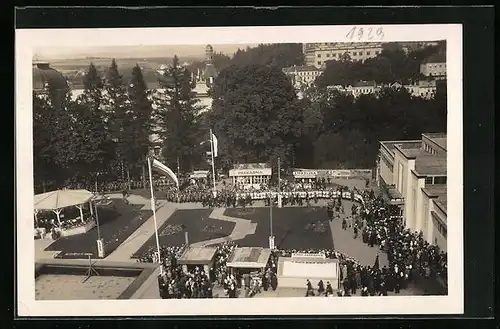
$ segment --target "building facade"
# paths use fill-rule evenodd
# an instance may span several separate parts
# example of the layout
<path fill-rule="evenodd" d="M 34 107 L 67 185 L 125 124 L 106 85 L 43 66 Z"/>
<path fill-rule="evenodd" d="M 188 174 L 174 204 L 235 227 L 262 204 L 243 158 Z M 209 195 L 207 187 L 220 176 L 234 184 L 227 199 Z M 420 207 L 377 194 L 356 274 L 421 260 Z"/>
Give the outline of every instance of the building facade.
<path fill-rule="evenodd" d="M 352 95 L 356 98 L 363 95 L 377 94 L 381 89 L 386 88 L 396 89 L 397 90 L 403 88 L 407 90 L 411 95 L 415 97 L 419 97 L 427 99 L 431 99 L 435 97 L 436 91 L 436 80 L 430 81 L 420 81 L 416 83 L 407 85 L 403 85 L 397 82 L 392 84 L 386 85 L 378 85 L 373 81 L 360 81 L 352 85 L 345 87 L 340 85 L 328 86 L 327 89 L 336 90 L 343 92 L 348 93 Z"/>
<path fill-rule="evenodd" d="M 381 141 L 377 163 L 377 184 L 389 200 L 397 198 L 402 201 L 400 205 L 403 216 L 405 227 L 415 231 L 421 231 L 426 241 L 433 244 L 437 244 L 442 250 L 446 251 L 446 225 L 447 221 L 446 210 L 447 191 L 446 187 L 447 179 L 446 154 L 446 133 L 427 133 L 422 135 L 421 140 L 395 141 Z"/>
<path fill-rule="evenodd" d="M 332 42 L 328 43 L 309 43 L 303 45 L 303 49 L 306 66 L 314 66 L 317 68 L 324 68 L 328 60 L 339 60 L 342 56 L 347 55 L 354 61 L 364 61 L 367 59 L 375 57 L 382 52 L 382 43 L 369 42 L 365 43 L 351 43 Z"/>
<path fill-rule="evenodd" d="M 283 73 L 288 76 L 291 80 L 294 88 L 298 89 L 312 85 L 315 82 L 316 78 L 322 74 L 323 70 L 317 68 L 313 66 L 294 66 L 283 69 Z"/>
<path fill-rule="evenodd" d="M 420 73 L 425 76 L 428 77 L 438 80 L 446 79 L 446 62 L 425 62 L 427 63 L 422 63 L 420 66 Z"/>

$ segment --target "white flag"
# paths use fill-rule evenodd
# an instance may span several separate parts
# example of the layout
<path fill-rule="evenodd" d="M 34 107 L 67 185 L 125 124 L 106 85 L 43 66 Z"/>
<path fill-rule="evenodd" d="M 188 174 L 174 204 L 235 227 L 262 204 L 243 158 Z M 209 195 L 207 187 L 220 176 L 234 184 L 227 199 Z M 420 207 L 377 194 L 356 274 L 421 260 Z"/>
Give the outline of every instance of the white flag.
<path fill-rule="evenodd" d="M 173 179 L 176 184 L 177 187 L 179 187 L 179 184 L 178 179 L 172 170 L 168 167 L 157 160 L 155 159 L 153 159 L 152 163 L 152 167 L 156 168 L 158 170 L 164 174 L 168 175 L 169 176 Z"/>
<path fill-rule="evenodd" d="M 214 156 L 215 157 L 217 157 L 218 153 L 218 141 L 215 135 L 212 133 L 213 148 Z"/>

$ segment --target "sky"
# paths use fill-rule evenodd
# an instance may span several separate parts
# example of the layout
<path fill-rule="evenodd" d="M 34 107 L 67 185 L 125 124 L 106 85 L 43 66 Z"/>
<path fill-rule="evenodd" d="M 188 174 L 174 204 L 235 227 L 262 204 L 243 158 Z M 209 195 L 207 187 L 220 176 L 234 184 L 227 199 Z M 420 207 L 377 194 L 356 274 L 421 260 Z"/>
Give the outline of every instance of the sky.
<path fill-rule="evenodd" d="M 160 57 L 172 57 L 177 54 L 180 57 L 195 57 L 204 58 L 205 45 L 160 45 L 156 46 L 121 46 L 103 47 L 61 48 L 54 47 L 33 49 L 34 57 L 38 59 L 68 59 L 92 57 L 137 58 Z M 252 47 L 258 44 L 234 44 L 232 45 L 212 45 L 215 52 L 222 52 L 230 56 L 240 48 L 244 49 L 248 46 Z"/>

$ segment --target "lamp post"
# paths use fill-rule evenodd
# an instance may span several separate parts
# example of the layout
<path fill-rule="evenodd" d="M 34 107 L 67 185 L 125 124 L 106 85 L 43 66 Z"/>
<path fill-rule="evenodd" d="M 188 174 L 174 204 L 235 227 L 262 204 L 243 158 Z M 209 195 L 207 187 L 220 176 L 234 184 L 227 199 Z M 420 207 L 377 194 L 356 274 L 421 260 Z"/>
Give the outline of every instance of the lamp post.
<path fill-rule="evenodd" d="M 272 251 L 275 247 L 274 242 L 275 242 L 273 232 L 273 225 L 272 208 L 273 200 L 272 195 L 272 191 L 269 192 L 270 206 L 270 230 L 269 243 L 269 247 Z"/>
<path fill-rule="evenodd" d="M 97 236 L 97 241 L 98 257 L 100 258 L 104 258 L 105 255 L 103 241 L 100 235 L 100 226 L 98 214 L 98 205 L 99 201 L 96 200 L 94 203 L 95 216 L 96 220 Z"/>

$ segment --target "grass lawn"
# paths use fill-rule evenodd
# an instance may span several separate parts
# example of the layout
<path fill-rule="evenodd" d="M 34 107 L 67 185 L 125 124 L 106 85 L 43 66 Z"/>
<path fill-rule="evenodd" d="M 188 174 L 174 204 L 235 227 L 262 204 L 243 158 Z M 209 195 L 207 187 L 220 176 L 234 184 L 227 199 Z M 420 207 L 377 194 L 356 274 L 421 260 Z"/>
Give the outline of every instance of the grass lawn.
<path fill-rule="evenodd" d="M 190 209 L 188 210 L 176 210 L 171 216 L 158 230 L 160 246 L 180 246 L 185 242 L 185 238 L 182 226 L 183 224 L 188 233 L 190 244 L 207 240 L 228 236 L 234 228 L 235 224 L 231 222 L 209 219 L 212 209 Z M 135 258 L 139 257 L 150 249 L 156 246 L 155 236 L 153 234 L 148 240 L 133 256 Z"/>
<path fill-rule="evenodd" d="M 289 208 L 273 208 L 273 231 L 276 247 L 282 249 L 310 249 L 333 248 L 333 240 L 327 217 L 326 210 L 320 207 L 300 208 L 291 207 Z M 245 209 L 237 208 L 235 209 L 226 209 L 225 215 L 233 217 L 239 217 L 247 219 L 257 224 L 256 231 L 254 235 L 248 235 L 243 239 L 234 241 L 240 246 L 269 247 L 268 239 L 270 230 L 270 221 L 269 208 L 249 208 Z M 316 224 L 316 229 L 313 228 L 311 224 Z"/>
<path fill-rule="evenodd" d="M 127 205 L 122 199 L 113 199 L 113 204 L 108 206 L 99 207 L 98 211 L 100 226 L 100 235 L 104 242 L 106 254 L 108 255 L 118 247 L 123 242 L 152 215 L 152 210 L 141 210 L 142 205 Z M 92 258 L 97 258 L 97 228 L 94 228 L 87 233 L 68 237 L 63 237 L 55 241 L 44 250 L 49 251 L 62 251 L 55 258 L 76 259 L 83 259 L 88 258 L 87 253 L 92 254 Z"/>

